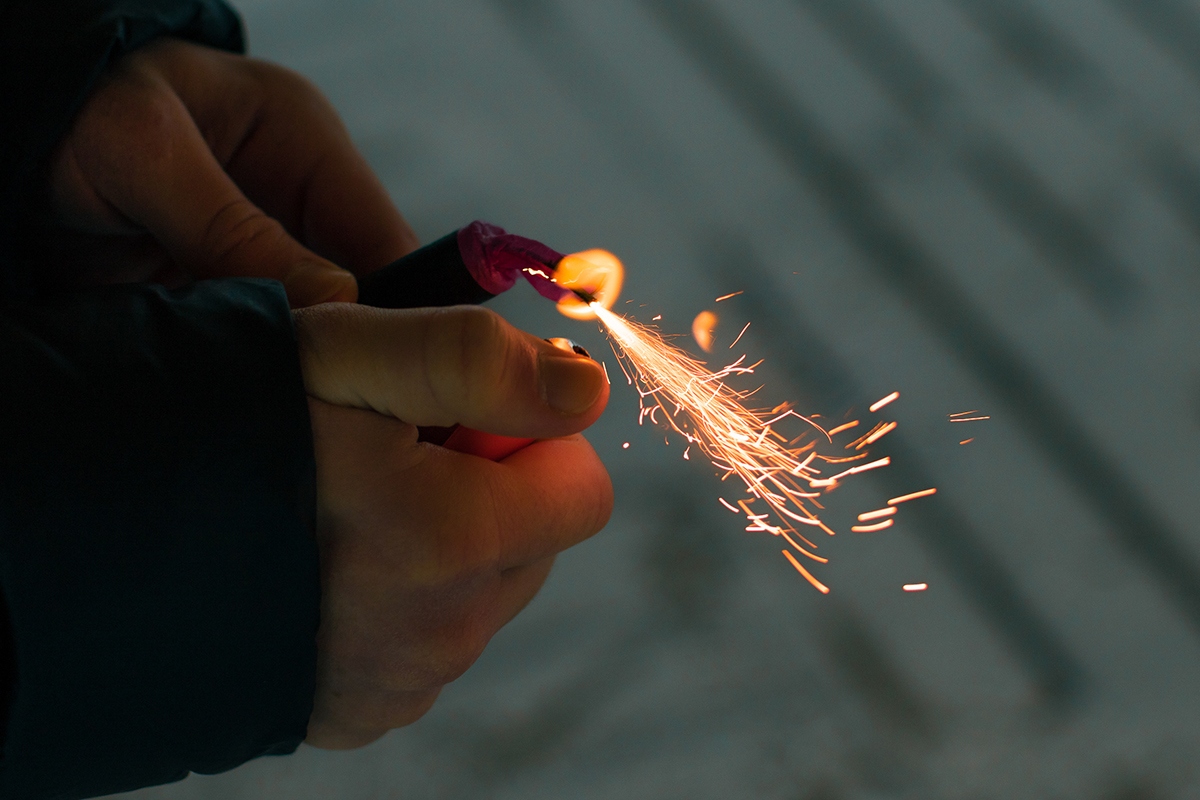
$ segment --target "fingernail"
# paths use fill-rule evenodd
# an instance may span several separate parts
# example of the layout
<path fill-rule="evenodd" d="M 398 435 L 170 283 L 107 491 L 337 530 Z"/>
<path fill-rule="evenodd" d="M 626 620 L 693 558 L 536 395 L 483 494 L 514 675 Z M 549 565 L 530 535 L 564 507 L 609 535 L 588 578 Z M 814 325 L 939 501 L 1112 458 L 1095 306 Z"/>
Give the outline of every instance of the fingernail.
<path fill-rule="evenodd" d="M 540 357 L 539 374 L 543 398 L 550 407 L 563 414 L 572 415 L 584 412 L 593 405 L 601 393 L 604 383 L 604 375 L 598 364 L 589 359 L 546 354 Z"/>
<path fill-rule="evenodd" d="M 332 301 L 353 301 L 357 296 L 357 286 L 355 278 L 351 273 L 326 262 L 314 261 L 303 261 L 292 267 L 284 277 L 282 281 L 290 303 L 293 308 L 304 307 Z"/>
<path fill-rule="evenodd" d="M 590 358 L 590 355 L 586 349 L 571 339 L 563 337 L 545 338 L 544 341 L 551 344 L 562 350 L 570 352 Z"/>

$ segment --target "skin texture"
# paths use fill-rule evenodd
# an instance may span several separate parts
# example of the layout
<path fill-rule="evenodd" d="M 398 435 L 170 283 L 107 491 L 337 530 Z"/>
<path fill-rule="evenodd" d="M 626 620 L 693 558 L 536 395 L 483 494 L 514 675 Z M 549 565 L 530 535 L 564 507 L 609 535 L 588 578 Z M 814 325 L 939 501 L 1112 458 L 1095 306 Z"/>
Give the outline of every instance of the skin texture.
<path fill-rule="evenodd" d="M 165 38 L 117 62 L 87 102 L 51 163 L 49 191 L 57 225 L 47 263 L 65 285 L 151 281 L 174 287 L 195 279 L 240 276 L 281 279 L 293 310 L 314 435 L 322 596 L 316 695 L 306 741 L 335 750 L 362 746 L 426 713 L 441 689 L 471 666 L 491 637 L 529 602 L 546 578 L 555 554 L 601 530 L 612 509 L 612 486 L 602 465 L 580 432 L 596 420 L 608 400 L 608 385 L 598 364 L 518 330 L 490 311 L 472 307 L 387 311 L 354 305 L 355 279 L 416 248 L 417 239 L 352 143 L 331 106 L 307 80 L 281 67 Z M 539 441 L 497 463 L 418 441 L 417 426 L 455 425 Z"/>
<path fill-rule="evenodd" d="M 173 286 L 192 278 L 249 276 L 283 280 L 293 308 L 330 300 L 353 301 L 358 294 L 352 274 L 365 274 L 416 248 L 418 240 L 356 148 L 329 102 L 303 77 L 279 66 L 172 39 L 162 39 L 115 63 L 92 93 L 54 157 L 50 173 L 50 190 L 64 244 L 51 256 L 79 283 L 151 280 Z"/>
<path fill-rule="evenodd" d="M 607 401 L 608 385 L 596 363 L 523 333 L 487 310 L 464 306 L 442 310 L 384 311 L 346 304 L 330 304 L 295 312 L 306 381 L 313 415 L 318 469 L 318 532 L 322 555 L 323 596 L 317 697 L 307 736 L 310 744 L 338 749 L 360 746 L 423 715 L 444 685 L 461 675 L 476 659 L 492 636 L 530 601 L 547 577 L 554 555 L 600 531 L 612 510 L 612 488 L 603 466 L 579 431 L 596 419 Z M 458 421 L 488 432 L 543 439 L 497 463 L 418 441 L 416 426 L 449 424 Z M 546 398 L 570 399 L 571 414 L 553 407 Z"/>

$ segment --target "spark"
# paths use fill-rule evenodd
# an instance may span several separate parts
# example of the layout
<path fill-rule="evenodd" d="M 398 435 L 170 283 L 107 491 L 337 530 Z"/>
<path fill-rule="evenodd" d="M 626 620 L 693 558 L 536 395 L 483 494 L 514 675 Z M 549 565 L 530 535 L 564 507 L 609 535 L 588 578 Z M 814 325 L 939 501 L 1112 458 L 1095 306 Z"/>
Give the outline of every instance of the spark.
<path fill-rule="evenodd" d="M 866 445 L 867 438 L 885 426 L 885 422 L 879 421 L 869 431 L 845 446 L 845 449 L 860 449 Z"/>
<path fill-rule="evenodd" d="M 864 441 L 864 445 L 872 444 L 897 427 L 897 422 L 893 421 L 869 435 Z"/>
<path fill-rule="evenodd" d="M 893 391 L 892 393 L 877 401 L 869 407 L 869 412 L 875 412 L 897 399 L 899 398 L 899 391 Z"/>
<path fill-rule="evenodd" d="M 627 449 L 631 446 L 629 442 L 625 442 L 622 446 L 622 449 Z"/>
<path fill-rule="evenodd" d="M 903 585 L 903 591 L 910 592 L 925 591 L 928 587 L 926 583 L 918 583 L 914 584 L 907 584 Z"/>
<path fill-rule="evenodd" d="M 662 315 L 660 314 L 652 318 L 652 321 L 658 321 L 662 319 Z"/>
<path fill-rule="evenodd" d="M 974 441 L 974 437 L 960 441 L 959 443 L 960 445 L 964 445 L 970 442 Z"/>
<path fill-rule="evenodd" d="M 890 518 L 878 523 L 869 525 L 851 526 L 851 532 L 872 532 L 882 530 L 892 526 L 896 520 Z"/>
<path fill-rule="evenodd" d="M 611 385 L 611 381 L 608 374 L 606 363 L 602 361 L 601 363 L 605 376 L 607 385 Z"/>
<path fill-rule="evenodd" d="M 935 487 L 928 489 L 897 497 L 888 500 L 887 503 L 890 506 L 894 506 L 904 502 L 923 497 L 933 495 L 938 491 Z"/>
<path fill-rule="evenodd" d="M 745 291 L 743 290 L 716 298 L 714 302 L 719 302 L 742 294 Z"/>
<path fill-rule="evenodd" d="M 732 349 L 742 337 L 749 326 L 751 322 L 747 322 L 746 324 L 738 335 L 728 349 Z"/>
<path fill-rule="evenodd" d="M 810 444 L 792 449 L 777 427 L 803 423 L 818 440 L 832 442 L 831 435 L 810 417 L 802 416 L 786 403 L 769 410 L 748 410 L 743 403 L 753 393 L 729 388 L 725 379 L 752 374 L 761 362 L 747 363 L 746 355 L 714 372 L 686 352 L 663 339 L 654 329 L 632 322 L 602 307 L 594 307 L 597 316 L 607 329 L 623 369 L 638 391 L 640 403 L 639 419 L 665 423 L 669 434 L 677 434 L 707 457 L 725 478 L 735 476 L 743 482 L 750 497 L 736 502 L 744 514 L 749 532 L 766 532 L 783 537 L 792 549 L 784 551 L 807 580 L 824 593 L 827 588 L 793 558 L 792 552 L 823 564 L 828 560 L 809 551 L 817 546 L 799 533 L 802 525 L 835 534 L 817 515 L 821 490 L 831 490 L 846 477 L 890 464 L 890 457 L 861 463 L 826 477 L 823 470 L 832 463 L 863 458 L 867 453 L 848 459 L 825 456 Z M 750 505 L 762 501 L 762 511 L 753 511 Z"/>
<path fill-rule="evenodd" d="M 893 506 L 888 507 L 869 512 L 866 512 L 858 515 L 858 521 L 863 522 L 894 515 L 898 510 Z"/>
<path fill-rule="evenodd" d="M 789 560 L 796 570 L 800 572 L 811 584 L 821 592 L 827 594 L 830 588 L 819 582 L 788 550 L 782 550 L 783 555 Z"/>
<path fill-rule="evenodd" d="M 991 416 L 980 416 L 977 417 L 953 418 L 948 421 L 954 423 L 986 420 L 991 419 Z"/>
<path fill-rule="evenodd" d="M 970 410 L 972 411 L 959 412 L 952 414 L 946 415 L 951 418 L 956 417 L 960 417 L 978 413 L 979 410 Z"/>
<path fill-rule="evenodd" d="M 876 461 L 848 469 L 829 478 L 823 479 L 810 479 L 809 484 L 813 487 L 830 487 L 835 486 L 839 479 L 846 476 L 881 467 L 886 466 L 890 464 L 890 457 L 885 457 Z"/>
<path fill-rule="evenodd" d="M 739 513 L 739 509 L 735 507 L 729 503 L 723 498 L 718 497 L 719 502 L 733 513 Z"/>
<path fill-rule="evenodd" d="M 856 426 L 860 423 L 857 419 L 832 429 L 828 431 L 828 435 L 832 437 L 838 433 Z"/>

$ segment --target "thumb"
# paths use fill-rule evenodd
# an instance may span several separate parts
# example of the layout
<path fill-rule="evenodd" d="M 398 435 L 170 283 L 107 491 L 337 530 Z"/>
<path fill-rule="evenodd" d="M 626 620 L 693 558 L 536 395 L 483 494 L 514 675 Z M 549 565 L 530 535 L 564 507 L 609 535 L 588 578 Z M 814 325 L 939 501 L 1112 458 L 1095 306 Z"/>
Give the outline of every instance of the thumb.
<path fill-rule="evenodd" d="M 473 306 L 426 309 L 388 310 L 338 303 L 294 311 L 303 374 L 308 394 L 331 404 L 372 409 L 418 426 L 449 426 L 457 423 L 485 432 L 515 437 L 546 438 L 565 436 L 585 429 L 599 417 L 607 402 L 609 386 L 600 364 L 514 328 L 492 311 Z"/>
<path fill-rule="evenodd" d="M 281 280 L 293 308 L 334 300 L 352 302 L 358 297 L 355 277 L 298 243 L 279 222 L 266 214 L 244 195 L 217 160 L 184 103 L 158 75 L 143 75 L 111 88 L 103 102 L 92 102 L 81 116 L 54 168 L 54 190 L 70 211 L 85 215 L 90 206 L 112 209 L 159 241 L 178 265 L 196 278 L 261 277 Z"/>

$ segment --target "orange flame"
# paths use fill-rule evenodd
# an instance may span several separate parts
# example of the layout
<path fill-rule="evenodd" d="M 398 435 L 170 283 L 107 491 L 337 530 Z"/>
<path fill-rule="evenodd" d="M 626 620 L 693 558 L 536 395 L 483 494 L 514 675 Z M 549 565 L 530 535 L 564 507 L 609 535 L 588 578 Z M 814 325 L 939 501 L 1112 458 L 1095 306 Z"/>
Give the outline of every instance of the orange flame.
<path fill-rule="evenodd" d="M 600 249 L 592 249 L 566 256 L 557 265 L 553 280 L 565 288 L 584 291 L 595 297 L 595 303 L 589 304 L 574 295 L 569 296 L 559 301 L 557 307 L 561 314 L 578 319 L 592 319 L 597 316 L 594 307 L 610 308 L 619 296 L 623 284 L 624 269 L 620 260 L 610 252 Z"/>
<path fill-rule="evenodd" d="M 706 352 L 711 352 L 715 329 L 718 322 L 718 316 L 710 311 L 705 310 L 700 312 L 692 322 L 692 334 L 698 345 Z"/>

